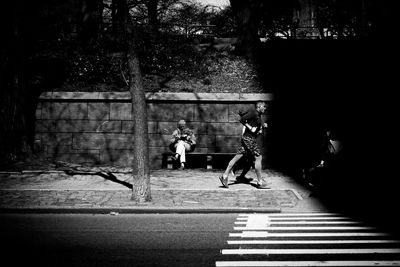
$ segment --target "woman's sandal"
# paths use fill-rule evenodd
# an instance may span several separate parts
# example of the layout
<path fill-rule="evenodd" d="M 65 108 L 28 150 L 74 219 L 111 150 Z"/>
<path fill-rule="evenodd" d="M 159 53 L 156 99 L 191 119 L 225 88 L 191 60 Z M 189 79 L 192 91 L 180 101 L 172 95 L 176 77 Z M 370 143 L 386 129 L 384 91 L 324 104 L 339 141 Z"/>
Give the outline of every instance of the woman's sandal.
<path fill-rule="evenodd" d="M 224 178 L 222 174 L 220 177 L 219 175 L 219 180 L 220 180 L 223 186 L 223 187 L 228 188 L 228 177 Z"/>
<path fill-rule="evenodd" d="M 269 184 L 264 181 L 260 182 L 261 181 L 257 181 L 257 185 L 256 183 L 258 189 L 269 189 L 271 188 Z"/>

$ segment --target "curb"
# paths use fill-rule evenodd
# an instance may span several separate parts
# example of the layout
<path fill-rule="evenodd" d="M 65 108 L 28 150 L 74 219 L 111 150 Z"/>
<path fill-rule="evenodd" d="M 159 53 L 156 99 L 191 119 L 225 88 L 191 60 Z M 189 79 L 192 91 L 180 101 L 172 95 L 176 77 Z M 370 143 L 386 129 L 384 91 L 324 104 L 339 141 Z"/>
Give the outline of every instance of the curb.
<path fill-rule="evenodd" d="M 140 208 L 114 208 L 110 207 L 98 208 L 86 208 L 56 207 L 54 208 L 30 207 L 24 208 L 0 208 L 0 214 L 12 213 L 13 214 L 33 214 L 31 213 L 40 214 L 107 214 L 111 215 L 126 214 L 152 214 L 156 213 L 165 214 L 175 213 L 180 214 L 191 214 L 195 213 L 199 214 L 212 213 L 224 214 L 229 213 L 281 213 L 281 208 L 252 208 L 224 207 L 214 208 L 210 207 L 202 208 L 191 208 L 169 207 L 168 208 L 162 207 Z"/>

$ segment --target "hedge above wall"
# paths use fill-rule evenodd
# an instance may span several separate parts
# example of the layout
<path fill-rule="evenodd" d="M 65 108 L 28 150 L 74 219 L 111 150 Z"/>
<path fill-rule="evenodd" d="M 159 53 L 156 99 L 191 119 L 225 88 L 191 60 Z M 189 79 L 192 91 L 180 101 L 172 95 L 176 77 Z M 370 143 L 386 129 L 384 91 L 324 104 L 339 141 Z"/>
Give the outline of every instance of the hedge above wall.
<path fill-rule="evenodd" d="M 129 92 L 45 92 L 40 96 L 36 114 L 36 130 L 35 139 L 42 149 L 45 156 L 51 159 L 90 164 L 130 166 L 132 160 L 133 134 L 131 97 Z M 168 146 L 171 133 L 176 128 L 176 124 L 179 119 L 185 119 L 189 127 L 193 128 L 198 139 L 198 145 L 196 149 L 199 152 L 234 152 L 240 139 L 241 126 L 238 120 L 238 111 L 251 107 L 260 100 L 272 103 L 272 94 L 190 93 L 146 93 L 151 169 L 157 169 L 162 167 L 162 152 L 168 152 Z M 267 108 L 265 119 L 269 116 Z"/>
<path fill-rule="evenodd" d="M 162 92 L 152 93 L 147 92 L 145 95 L 147 101 L 189 101 L 222 102 L 254 102 L 259 100 L 264 101 L 273 101 L 273 94 L 243 93 L 166 93 Z M 97 100 L 122 101 L 126 101 L 131 99 L 129 92 L 43 92 L 39 98 L 42 101 L 61 100 L 92 101 Z"/>

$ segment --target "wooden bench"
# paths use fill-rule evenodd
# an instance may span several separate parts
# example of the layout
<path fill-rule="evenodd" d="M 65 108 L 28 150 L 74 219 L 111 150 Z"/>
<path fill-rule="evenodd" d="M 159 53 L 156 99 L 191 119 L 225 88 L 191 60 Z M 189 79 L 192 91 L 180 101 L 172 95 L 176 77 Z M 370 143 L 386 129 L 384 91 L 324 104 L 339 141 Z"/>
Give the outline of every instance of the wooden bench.
<path fill-rule="evenodd" d="M 200 168 L 213 169 L 217 168 L 221 169 L 226 168 L 229 161 L 233 158 L 236 153 L 208 153 L 194 152 L 186 153 L 187 161 L 185 167 L 192 168 Z M 173 159 L 174 153 L 170 152 L 163 153 L 162 166 L 164 168 L 171 169 L 179 167 L 179 162 L 175 162 Z"/>

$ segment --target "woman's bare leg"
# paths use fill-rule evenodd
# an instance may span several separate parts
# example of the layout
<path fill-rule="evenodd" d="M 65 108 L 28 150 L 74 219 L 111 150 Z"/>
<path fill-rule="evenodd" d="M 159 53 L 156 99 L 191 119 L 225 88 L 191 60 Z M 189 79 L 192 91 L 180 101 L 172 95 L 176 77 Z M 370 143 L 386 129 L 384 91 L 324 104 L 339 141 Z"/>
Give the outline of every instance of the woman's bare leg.
<path fill-rule="evenodd" d="M 242 158 L 243 154 L 236 154 L 230 161 L 223 175 L 223 178 L 227 178 L 231 172 L 232 169 L 238 161 Z"/>

